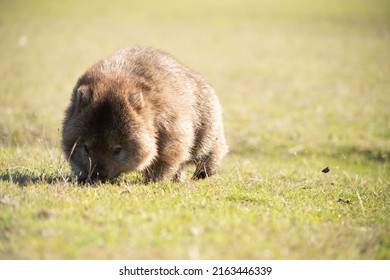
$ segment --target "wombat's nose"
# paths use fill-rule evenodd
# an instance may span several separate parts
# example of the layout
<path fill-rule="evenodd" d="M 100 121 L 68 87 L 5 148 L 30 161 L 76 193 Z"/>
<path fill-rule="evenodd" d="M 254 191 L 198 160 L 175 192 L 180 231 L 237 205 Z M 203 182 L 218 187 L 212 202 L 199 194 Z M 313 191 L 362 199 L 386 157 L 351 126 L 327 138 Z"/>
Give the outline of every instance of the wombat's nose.
<path fill-rule="evenodd" d="M 97 164 L 94 169 L 91 178 L 94 180 L 98 180 L 105 181 L 107 179 L 108 175 L 107 171 L 103 165 L 101 164 Z"/>

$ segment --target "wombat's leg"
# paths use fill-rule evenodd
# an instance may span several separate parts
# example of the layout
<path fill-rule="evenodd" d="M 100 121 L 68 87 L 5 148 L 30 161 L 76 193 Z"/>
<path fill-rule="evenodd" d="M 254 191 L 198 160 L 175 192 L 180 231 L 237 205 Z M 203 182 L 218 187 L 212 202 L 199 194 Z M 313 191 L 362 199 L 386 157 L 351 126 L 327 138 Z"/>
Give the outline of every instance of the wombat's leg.
<path fill-rule="evenodd" d="M 179 169 L 174 176 L 173 179 L 174 182 L 184 182 L 186 180 L 186 176 L 184 172 L 183 171 L 183 170 L 185 166 L 185 164 L 182 164 Z"/>
<path fill-rule="evenodd" d="M 182 181 L 181 171 L 190 157 L 190 147 L 192 143 L 192 126 L 188 123 L 182 120 L 175 125 L 174 129 L 170 131 L 170 134 L 161 132 L 158 151 L 158 155 L 154 162 L 148 168 L 149 171 L 145 174 L 148 181 Z"/>
<path fill-rule="evenodd" d="M 213 148 L 208 155 L 207 155 L 198 162 L 196 164 L 196 169 L 192 177 L 193 180 L 204 179 L 216 173 L 216 171 L 221 162 L 223 157 L 226 153 L 228 149 L 224 138 L 221 138 L 221 140 L 217 139 L 217 140 Z"/>
<path fill-rule="evenodd" d="M 154 178 L 157 176 L 154 174 L 154 170 L 150 167 L 147 168 L 142 172 L 144 176 L 144 183 L 147 184 L 154 181 L 156 180 Z"/>
<path fill-rule="evenodd" d="M 206 156 L 200 161 L 196 163 L 196 169 L 192 177 L 193 180 L 204 179 L 214 174 L 215 173 L 218 166 L 218 162 L 215 162 L 214 157 L 210 154 Z"/>
<path fill-rule="evenodd" d="M 171 164 L 166 162 L 158 161 L 154 163 L 144 171 L 145 179 L 147 183 L 151 182 L 162 181 L 168 181 L 172 180 L 177 181 L 181 181 L 181 171 L 180 164 L 175 163 Z"/>

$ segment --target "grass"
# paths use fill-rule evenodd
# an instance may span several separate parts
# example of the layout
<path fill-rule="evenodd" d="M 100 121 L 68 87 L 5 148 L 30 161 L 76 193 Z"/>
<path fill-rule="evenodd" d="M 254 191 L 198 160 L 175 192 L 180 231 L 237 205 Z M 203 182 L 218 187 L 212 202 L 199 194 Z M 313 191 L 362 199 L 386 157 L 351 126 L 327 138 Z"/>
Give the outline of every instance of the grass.
<path fill-rule="evenodd" d="M 175 1 L 106 1 L 53 1 L 0 1 L 0 259 L 390 259 L 390 6 L 388 1 L 327 1 L 289 0 L 280 4 L 274 1 Z M 116 184 L 78 185 L 71 180 L 69 168 L 59 150 L 61 122 L 75 81 L 92 63 L 116 49 L 132 45 L 146 45 L 167 50 L 191 68 L 202 74 L 216 89 L 221 99 L 230 151 L 217 175 L 201 182 L 140 184 L 136 174 L 124 175 Z M 330 173 L 320 172 L 329 165 Z"/>

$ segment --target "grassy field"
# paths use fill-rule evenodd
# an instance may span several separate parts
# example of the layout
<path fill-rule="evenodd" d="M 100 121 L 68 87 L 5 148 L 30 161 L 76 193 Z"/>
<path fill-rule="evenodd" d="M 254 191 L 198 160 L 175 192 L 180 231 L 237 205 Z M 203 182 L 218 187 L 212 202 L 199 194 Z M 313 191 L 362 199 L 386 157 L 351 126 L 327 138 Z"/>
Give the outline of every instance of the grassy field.
<path fill-rule="evenodd" d="M 302 0 L 156 1 L 9 1 L 0 0 L 0 259 L 390 259 L 390 2 L 385 0 Z M 125 175 L 115 184 L 75 185 L 60 149 L 60 133 L 62 120 L 74 83 L 87 67 L 116 49 L 134 45 L 144 45 L 164 49 L 206 78 L 219 94 L 224 111 L 225 128 L 230 151 L 217 175 L 201 182 L 140 184 L 136 174 Z M 326 167 L 331 168 L 329 173 L 320 172 Z"/>

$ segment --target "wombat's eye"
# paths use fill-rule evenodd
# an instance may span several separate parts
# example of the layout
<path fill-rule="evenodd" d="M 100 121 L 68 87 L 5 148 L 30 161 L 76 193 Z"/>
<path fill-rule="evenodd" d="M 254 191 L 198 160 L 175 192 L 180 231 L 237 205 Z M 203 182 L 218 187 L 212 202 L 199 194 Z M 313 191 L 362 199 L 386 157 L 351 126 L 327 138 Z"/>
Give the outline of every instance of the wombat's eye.
<path fill-rule="evenodd" d="M 84 151 L 88 154 L 90 150 L 89 146 L 86 144 L 84 144 Z"/>
<path fill-rule="evenodd" d="M 116 147 L 114 150 L 114 154 L 115 156 L 119 155 L 122 149 L 121 147 Z"/>

